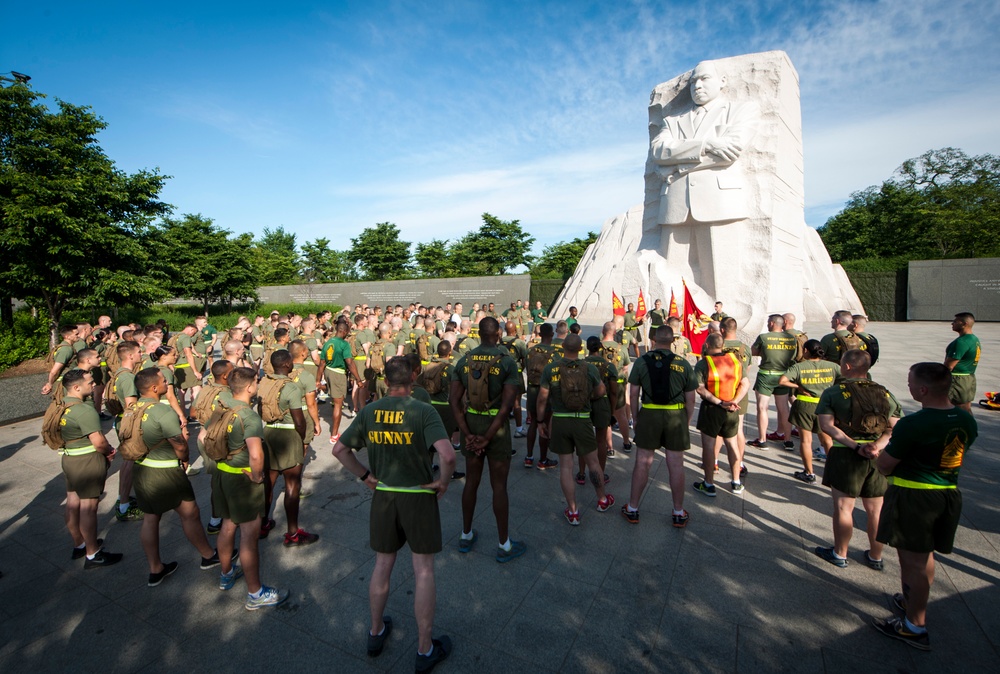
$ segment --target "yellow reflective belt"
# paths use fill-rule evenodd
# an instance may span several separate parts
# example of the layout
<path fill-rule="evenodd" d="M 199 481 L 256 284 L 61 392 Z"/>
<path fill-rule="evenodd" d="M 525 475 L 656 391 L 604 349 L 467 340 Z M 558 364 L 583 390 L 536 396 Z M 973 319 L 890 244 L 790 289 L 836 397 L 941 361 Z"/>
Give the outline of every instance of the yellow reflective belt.
<path fill-rule="evenodd" d="M 686 405 L 683 403 L 670 404 L 664 405 L 660 405 L 652 403 L 644 403 L 642 406 L 645 408 L 657 410 L 670 410 L 683 409 Z"/>
<path fill-rule="evenodd" d="M 107 367 L 107 362 L 105 361 L 101 361 L 100 364 L 100 366 L 105 367 Z"/>
<path fill-rule="evenodd" d="M 817 397 L 806 396 L 802 395 L 797 395 L 796 399 L 803 402 L 812 403 L 818 403 L 820 399 Z"/>
<path fill-rule="evenodd" d="M 346 374 L 346 372 L 345 368 L 330 368 L 331 371 L 337 373 L 342 374 Z"/>
<path fill-rule="evenodd" d="M 626 382 L 626 379 L 624 378 L 619 378 L 617 381 L 617 383 L 622 384 Z"/>
<path fill-rule="evenodd" d="M 375 490 L 381 491 L 403 493 L 437 494 L 435 490 L 419 487 L 391 487 L 381 482 L 379 482 Z"/>
<path fill-rule="evenodd" d="M 361 360 L 362 361 L 366 360 L 367 356 L 363 355 L 359 356 L 354 356 L 353 359 L 357 361 L 357 360 Z"/>
<path fill-rule="evenodd" d="M 96 452 L 96 448 L 92 445 L 87 445 L 89 446 L 74 448 L 65 448 L 62 452 L 67 456 L 78 456 L 90 454 Z"/>
<path fill-rule="evenodd" d="M 135 461 L 135 464 L 145 467 L 152 468 L 172 468 L 179 467 L 180 463 L 178 459 L 166 460 L 159 460 L 145 458 Z"/>
<path fill-rule="evenodd" d="M 189 363 L 177 363 L 179 364 L 175 364 L 175 369 L 186 368 L 191 367 Z"/>
<path fill-rule="evenodd" d="M 280 429 L 290 429 L 295 430 L 295 424 L 279 423 L 269 423 L 265 426 L 269 428 Z"/>
<path fill-rule="evenodd" d="M 972 374 L 970 373 L 958 373 L 952 372 L 952 376 L 969 376 Z"/>
<path fill-rule="evenodd" d="M 486 416 L 495 416 L 499 413 L 499 409 L 490 409 L 486 411 L 478 411 L 470 408 L 465 411 L 472 414 Z"/>
<path fill-rule="evenodd" d="M 760 374 L 773 375 L 780 375 L 784 374 L 784 371 L 770 371 L 760 370 L 759 372 Z"/>
<path fill-rule="evenodd" d="M 429 365 L 431 361 L 421 360 L 421 364 L 424 366 Z"/>
<path fill-rule="evenodd" d="M 590 418 L 590 413 L 588 412 L 559 413 L 554 413 L 553 411 L 552 415 L 553 417 L 566 418 Z"/>
<path fill-rule="evenodd" d="M 248 469 L 248 467 L 242 468 L 237 468 L 220 461 L 215 465 L 221 471 L 233 474 L 242 474 L 244 470 Z"/>
<path fill-rule="evenodd" d="M 431 404 L 434 405 L 441 405 L 445 406 L 450 405 L 450 401 L 439 401 L 431 400 Z"/>
<path fill-rule="evenodd" d="M 854 441 L 858 444 L 866 444 L 874 442 L 874 440 L 856 440 Z M 835 447 L 839 447 L 847 449 L 845 445 L 834 442 L 833 445 Z"/>
<path fill-rule="evenodd" d="M 913 489 L 928 490 L 957 489 L 957 485 L 939 485 L 917 482 L 893 476 L 888 476 L 888 483 L 894 486 Z"/>

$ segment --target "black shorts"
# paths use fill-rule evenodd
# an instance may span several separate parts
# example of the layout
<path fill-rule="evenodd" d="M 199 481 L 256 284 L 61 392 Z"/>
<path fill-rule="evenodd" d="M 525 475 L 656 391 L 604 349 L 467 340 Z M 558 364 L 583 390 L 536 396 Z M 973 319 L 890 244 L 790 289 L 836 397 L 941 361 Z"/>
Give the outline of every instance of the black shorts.
<path fill-rule="evenodd" d="M 954 539 L 960 519 L 962 506 L 962 496 L 958 489 L 914 489 L 890 485 L 884 499 L 876 539 L 880 542 L 898 549 L 918 553 L 935 551 L 947 554 L 952 552 Z"/>
<path fill-rule="evenodd" d="M 449 403 L 432 401 L 432 405 L 441 419 L 446 431 L 450 436 L 458 430 L 458 426 Z"/>
<path fill-rule="evenodd" d="M 833 446 L 830 451 L 825 465 L 822 483 L 849 496 L 865 498 L 875 498 L 884 496 L 888 486 L 887 479 L 876 469 L 874 460 L 862 457 L 854 450 L 845 447 Z"/>
<path fill-rule="evenodd" d="M 494 461 L 510 461 L 511 457 L 512 441 L 509 419 L 504 419 L 493 439 L 488 445 L 484 454 L 485 458 Z M 468 411 L 465 417 L 467 425 L 472 433 L 478 435 L 485 434 L 494 420 L 494 416 L 476 414 Z M 465 439 L 463 435 L 462 440 L 462 453 L 467 459 L 477 457 L 476 453 L 469 451 L 465 448 Z"/>
<path fill-rule="evenodd" d="M 376 490 L 372 499 L 370 513 L 370 546 L 374 551 L 389 554 L 397 552 L 404 544 L 408 544 L 412 552 L 418 554 L 434 554 L 442 551 L 441 523 L 436 493 L 411 493 Z"/>

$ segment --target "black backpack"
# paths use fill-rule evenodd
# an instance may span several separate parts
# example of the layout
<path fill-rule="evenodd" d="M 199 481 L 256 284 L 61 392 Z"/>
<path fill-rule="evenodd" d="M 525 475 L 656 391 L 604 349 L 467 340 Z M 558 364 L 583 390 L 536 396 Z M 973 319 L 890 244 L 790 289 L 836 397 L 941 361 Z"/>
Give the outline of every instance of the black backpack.
<path fill-rule="evenodd" d="M 669 404 L 670 398 L 669 384 L 671 364 L 675 357 L 674 353 L 667 354 L 657 351 L 651 351 L 642 356 L 646 363 L 652 388 L 652 403 L 658 405 Z"/>

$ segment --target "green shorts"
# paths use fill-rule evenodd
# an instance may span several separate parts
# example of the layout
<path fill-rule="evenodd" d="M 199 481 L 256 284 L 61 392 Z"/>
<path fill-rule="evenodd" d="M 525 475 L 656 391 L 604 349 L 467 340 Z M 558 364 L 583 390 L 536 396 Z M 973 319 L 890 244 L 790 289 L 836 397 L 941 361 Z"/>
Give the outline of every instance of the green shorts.
<path fill-rule="evenodd" d="M 537 399 L 540 388 L 540 386 L 532 385 L 527 385 L 526 395 L 527 411 L 533 420 L 535 420 L 537 415 Z"/>
<path fill-rule="evenodd" d="M 265 426 L 264 433 L 264 443 L 265 465 L 268 470 L 283 471 L 304 463 L 304 447 L 302 439 L 295 429 L 282 429 Z"/>
<path fill-rule="evenodd" d="M 512 442 L 509 419 L 502 423 L 493 439 L 489 444 L 484 454 L 487 459 L 497 461 L 511 461 Z M 474 434 L 482 434 L 486 432 L 493 421 L 494 416 L 475 414 L 467 412 L 465 418 L 470 431 Z M 467 459 L 476 457 L 475 452 L 468 451 L 465 447 L 465 440 L 463 436 L 462 441 L 462 453 Z"/>
<path fill-rule="evenodd" d="M 789 395 L 791 391 L 790 387 L 782 386 L 777 386 L 782 374 L 766 374 L 762 372 L 758 372 L 753 389 L 754 392 L 764 396 L 772 396 Z"/>
<path fill-rule="evenodd" d="M 791 407 L 789 418 L 790 423 L 801 430 L 810 431 L 814 433 L 819 433 L 821 429 L 819 424 L 818 417 L 816 413 L 817 403 L 803 401 L 797 398 L 793 403 Z"/>
<path fill-rule="evenodd" d="M 184 501 L 195 501 L 195 495 L 190 482 L 181 466 L 169 468 L 154 468 L 135 463 L 133 475 L 137 504 L 140 509 L 149 514 L 160 515 L 175 509 Z"/>
<path fill-rule="evenodd" d="M 662 448 L 672 451 L 683 451 L 690 448 L 690 433 L 688 427 L 687 411 L 683 408 L 679 409 L 663 410 L 642 407 L 635 423 L 634 436 L 634 442 L 639 449 L 655 450 Z"/>
<path fill-rule="evenodd" d="M 949 400 L 954 404 L 959 405 L 973 402 L 976 397 L 977 382 L 974 374 L 966 375 L 953 375 L 951 385 L 949 391 Z"/>
<path fill-rule="evenodd" d="M 244 474 L 235 474 L 219 470 L 215 472 L 212 478 L 212 508 L 214 516 L 233 521 L 237 525 L 263 518 L 266 514 L 265 491 L 263 483 L 255 484 Z"/>
<path fill-rule="evenodd" d="M 80 499 L 98 499 L 104 490 L 108 468 L 108 460 L 104 455 L 96 451 L 92 453 L 78 456 L 71 456 L 63 455 L 61 462 L 66 484 L 66 492 L 75 492 Z"/>
<path fill-rule="evenodd" d="M 883 497 L 888 486 L 886 478 L 877 470 L 874 460 L 862 457 L 854 451 L 845 447 L 833 446 L 828 454 L 823 475 L 823 485 L 833 488 L 851 497 L 872 498 Z"/>
<path fill-rule="evenodd" d="M 614 411 L 616 411 L 622 408 L 626 405 L 626 390 L 629 385 L 627 380 L 619 379 L 617 389 L 618 393 Z"/>
<path fill-rule="evenodd" d="M 435 554 L 442 550 L 441 524 L 437 498 L 436 494 L 395 492 L 377 489 L 372 497 L 370 513 L 370 547 L 377 552 L 389 554 L 397 552 L 404 544 L 408 544 L 412 552 L 418 554 Z"/>
<path fill-rule="evenodd" d="M 214 459 L 210 458 L 205 451 L 204 444 L 200 437 L 196 441 L 198 451 L 202 458 L 204 463 L 205 469 L 208 474 L 212 474 L 215 472 L 217 463 Z"/>
<path fill-rule="evenodd" d="M 594 429 L 600 431 L 608 428 L 611 424 L 613 418 L 611 408 L 610 401 L 606 395 L 596 400 L 591 401 L 592 406 L 592 410 L 590 419 Z"/>
<path fill-rule="evenodd" d="M 738 412 L 730 412 L 717 405 L 710 404 L 703 401 L 700 407 L 697 425 L 698 430 L 711 437 L 731 438 L 736 436 L 739 429 L 740 417 Z"/>
<path fill-rule="evenodd" d="M 328 368 L 324 373 L 324 378 L 327 384 L 327 392 L 331 399 L 343 399 L 347 396 L 348 386 L 348 382 L 346 373 L 336 372 Z"/>
<path fill-rule="evenodd" d="M 432 401 L 432 405 L 439 415 L 447 433 L 451 436 L 454 432 L 458 430 L 458 426 L 449 403 L 440 401 Z"/>
<path fill-rule="evenodd" d="M 876 540 L 897 549 L 915 552 L 930 552 L 935 551 L 947 554 L 952 552 L 954 539 L 960 519 L 962 506 L 962 495 L 958 489 L 919 489 L 899 487 L 890 485 L 885 495 Z"/>
<path fill-rule="evenodd" d="M 369 391 L 373 392 L 376 400 L 380 399 L 388 395 L 388 386 L 384 375 L 377 375 L 374 379 L 369 382 Z"/>
<path fill-rule="evenodd" d="M 569 455 L 575 451 L 578 456 L 584 456 L 596 450 L 597 446 L 594 428 L 588 416 L 579 418 L 553 416 L 551 420 L 551 432 L 549 442 L 549 451 L 562 455 Z"/>
<path fill-rule="evenodd" d="M 191 368 L 186 366 L 182 367 L 175 366 L 174 372 L 175 386 L 182 390 L 188 390 L 200 384 L 194 375 Z"/>

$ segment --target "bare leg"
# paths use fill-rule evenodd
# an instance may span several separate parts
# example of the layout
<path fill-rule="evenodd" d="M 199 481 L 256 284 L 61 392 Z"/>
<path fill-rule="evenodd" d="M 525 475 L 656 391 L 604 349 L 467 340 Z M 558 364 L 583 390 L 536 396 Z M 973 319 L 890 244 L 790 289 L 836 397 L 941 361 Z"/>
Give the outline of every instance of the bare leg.
<path fill-rule="evenodd" d="M 613 415 L 618 422 L 619 426 L 619 431 L 625 444 L 630 443 L 630 430 L 628 424 L 628 417 L 626 411 L 629 407 L 626 405 L 614 411 Z"/>
<path fill-rule="evenodd" d="M 412 557 L 415 580 L 414 611 L 418 628 L 418 652 L 426 653 L 432 649 L 432 632 L 436 600 L 436 591 L 434 571 L 434 555 L 413 553 Z"/>
<path fill-rule="evenodd" d="M 809 474 L 813 474 L 812 445 L 812 431 L 804 428 L 800 428 L 800 455 L 805 472 Z"/>
<path fill-rule="evenodd" d="M 491 486 L 493 493 L 493 509 L 497 524 L 499 541 L 502 544 L 507 542 L 509 536 L 508 529 L 509 506 L 507 484 L 510 464 L 509 460 L 496 460 L 488 459 Z"/>
<path fill-rule="evenodd" d="M 101 548 L 97 541 L 97 512 L 99 500 L 95 498 L 93 499 L 80 499 L 79 512 L 79 529 L 85 543 L 87 554 L 90 555 L 96 554 Z"/>
<path fill-rule="evenodd" d="M 727 449 L 727 454 L 730 466 L 731 478 L 732 482 L 740 482 L 740 467 L 742 463 L 742 453 L 739 445 L 738 438 L 735 436 L 731 438 L 725 438 L 723 441 Z"/>
<path fill-rule="evenodd" d="M 710 436 L 704 432 L 701 433 L 702 445 L 702 465 L 704 477 L 704 481 L 710 484 L 714 483 L 715 466 L 719 450 L 719 444 L 720 438 L 717 436 Z"/>
<path fill-rule="evenodd" d="M 559 466 L 560 480 L 560 484 L 570 512 L 578 512 L 577 502 L 575 496 L 575 482 L 573 474 L 573 463 L 568 456 L 562 459 Z"/>
<path fill-rule="evenodd" d="M 86 543 L 80 529 L 80 509 L 81 501 L 75 492 L 67 492 L 66 497 L 65 519 L 67 528 L 73 541 L 74 547 Z"/>
<path fill-rule="evenodd" d="M 876 497 L 874 498 L 863 498 L 862 503 L 867 515 L 867 524 L 866 529 L 869 540 L 869 547 L 871 559 L 881 559 L 883 549 L 884 545 L 876 540 L 876 536 L 879 522 L 880 514 L 883 502 L 883 497 Z"/>
<path fill-rule="evenodd" d="M 121 504 L 128 504 L 132 489 L 133 479 L 133 469 L 134 461 L 123 460 L 122 466 L 119 472 L 119 498 Z"/>
<path fill-rule="evenodd" d="M 484 466 L 484 460 L 482 456 L 466 456 L 466 482 L 463 490 L 462 499 L 463 525 L 463 533 L 470 533 L 472 529 L 472 524 L 477 502 L 477 497 Z"/>
<path fill-rule="evenodd" d="M 337 398 L 332 401 L 331 437 L 338 436 L 342 417 L 342 411 L 344 400 L 343 398 Z"/>
<path fill-rule="evenodd" d="M 758 393 L 756 397 L 757 420 L 758 430 L 758 440 L 761 442 L 766 442 L 767 431 L 768 427 L 768 412 L 770 397 L 762 394 Z"/>
<path fill-rule="evenodd" d="M 596 451 L 587 453 L 584 457 L 589 471 L 590 479 L 599 500 L 603 500 L 607 497 L 604 483 L 603 469 L 601 468 L 599 458 Z"/>
<path fill-rule="evenodd" d="M 668 449 L 665 452 L 674 511 L 679 511 L 683 510 L 685 472 L 684 474 L 684 451 L 672 451 Z"/>
<path fill-rule="evenodd" d="M 785 437 L 786 441 L 791 438 L 791 425 L 789 421 L 790 406 L 789 405 L 789 396 L 787 395 L 775 395 L 774 398 L 777 415 L 777 432 Z"/>
<path fill-rule="evenodd" d="M 630 498 L 628 505 L 630 508 L 637 509 L 640 499 L 648 481 L 649 472 L 655 456 L 655 450 L 636 448 L 635 461 L 632 474 Z"/>
<path fill-rule="evenodd" d="M 853 514 L 856 498 L 847 495 L 835 489 L 831 489 L 834 507 L 833 516 L 834 552 L 838 555 L 846 558 L 853 530 Z"/>
<path fill-rule="evenodd" d="M 101 385 L 95 385 L 92 397 L 95 409 L 99 414 L 102 410 L 103 398 L 105 387 L 102 383 Z"/>
<path fill-rule="evenodd" d="M 149 565 L 151 574 L 161 573 L 164 567 L 160 558 L 159 551 L 159 533 L 160 515 L 154 515 L 147 512 L 144 516 L 140 534 L 141 543 Z"/>
<path fill-rule="evenodd" d="M 384 627 L 384 611 L 389 592 L 391 574 L 396 560 L 396 553 L 385 553 L 377 552 L 375 564 L 369 586 L 369 596 L 371 616 L 370 634 L 375 635 L 380 634 Z"/>
<path fill-rule="evenodd" d="M 282 475 L 284 480 L 284 506 L 286 515 L 287 527 L 287 533 L 294 534 L 298 529 L 298 519 L 300 500 L 300 495 L 301 477 L 303 469 L 303 465 L 299 465 L 282 471 Z"/>
<path fill-rule="evenodd" d="M 926 553 L 909 551 L 897 549 L 901 570 L 902 587 L 906 605 L 906 617 L 914 625 L 921 627 L 926 626 L 926 610 L 929 599 L 929 592 L 934 580 L 935 570 L 935 561 L 933 552 Z"/>
<path fill-rule="evenodd" d="M 210 558 L 215 554 L 215 550 L 209 545 L 206 533 L 200 518 L 200 511 L 195 501 L 182 501 L 175 511 L 179 515 L 184 533 L 193 546 L 197 549 L 203 558 Z"/>

